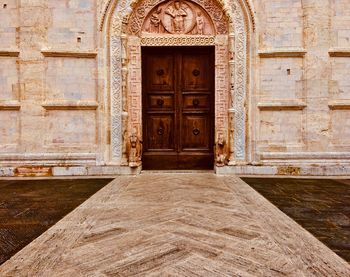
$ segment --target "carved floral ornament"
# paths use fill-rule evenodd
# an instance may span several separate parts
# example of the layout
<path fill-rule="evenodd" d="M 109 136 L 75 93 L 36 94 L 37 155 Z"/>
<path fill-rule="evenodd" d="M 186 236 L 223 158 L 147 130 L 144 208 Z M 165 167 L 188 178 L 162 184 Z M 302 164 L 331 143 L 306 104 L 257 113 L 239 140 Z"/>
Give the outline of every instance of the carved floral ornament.
<path fill-rule="evenodd" d="M 204 35 L 227 34 L 228 30 L 228 20 L 222 9 L 215 1 L 207 0 L 195 0 L 191 1 L 179 0 L 173 0 L 160 2 L 152 0 L 145 0 L 138 4 L 131 15 L 129 21 L 129 33 L 135 35 L 139 35 L 143 33 L 162 34 L 191 35 Z"/>

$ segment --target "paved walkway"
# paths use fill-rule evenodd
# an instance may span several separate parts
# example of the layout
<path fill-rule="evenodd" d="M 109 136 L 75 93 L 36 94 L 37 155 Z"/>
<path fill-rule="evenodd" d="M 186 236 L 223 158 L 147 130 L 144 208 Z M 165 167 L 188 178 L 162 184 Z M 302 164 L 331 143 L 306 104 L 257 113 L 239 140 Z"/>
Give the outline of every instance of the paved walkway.
<path fill-rule="evenodd" d="M 202 173 L 204 174 L 145 174 L 135 177 L 119 177 L 96 194 L 0 267 L 0 276 L 141 276 L 318 276 L 350 276 L 350 265 L 343 260 L 271 204 L 238 178 L 231 176 L 218 176 Z"/>

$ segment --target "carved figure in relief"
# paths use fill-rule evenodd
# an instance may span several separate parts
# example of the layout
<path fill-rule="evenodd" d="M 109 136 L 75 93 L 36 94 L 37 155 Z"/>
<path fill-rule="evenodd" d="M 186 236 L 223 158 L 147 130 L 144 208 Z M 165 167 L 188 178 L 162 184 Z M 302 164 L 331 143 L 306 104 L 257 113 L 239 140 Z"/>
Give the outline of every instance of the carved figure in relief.
<path fill-rule="evenodd" d="M 129 162 L 129 166 L 132 167 L 137 167 L 141 165 L 141 161 L 142 145 L 142 139 L 141 141 L 137 133 L 137 130 L 134 128 L 130 137 L 130 143 Z"/>
<path fill-rule="evenodd" d="M 199 35 L 203 35 L 204 25 L 204 20 L 200 11 L 197 14 L 196 20 L 197 30 L 197 34 Z"/>
<path fill-rule="evenodd" d="M 151 10 L 147 14 L 142 25 L 142 32 L 161 34 L 173 34 L 180 35 L 178 34 L 201 35 L 212 35 L 216 32 L 211 18 L 202 7 L 191 1 L 179 0 L 171 0 L 160 3 Z M 135 21 L 131 21 L 131 23 Z"/>
<path fill-rule="evenodd" d="M 226 162 L 226 157 L 225 148 L 226 142 L 223 135 L 221 134 L 219 134 L 218 137 L 215 147 L 216 157 L 216 165 L 220 167 L 225 166 Z"/>
<path fill-rule="evenodd" d="M 143 33 L 185 34 L 194 35 L 214 35 L 217 30 L 217 34 L 227 34 L 227 27 L 228 19 L 222 10 L 222 6 L 212 0 L 166 0 L 162 1 L 158 0 L 143 0 L 141 3 L 134 7 L 134 11 L 129 18 L 129 33 L 136 35 Z"/>
<path fill-rule="evenodd" d="M 150 32 L 153 33 L 159 33 L 160 31 L 161 20 L 160 20 L 159 16 L 162 10 L 160 7 L 159 9 L 152 13 L 151 17 L 150 18 Z"/>
<path fill-rule="evenodd" d="M 169 6 L 165 12 L 165 13 L 169 15 L 173 18 L 172 21 L 172 29 L 174 33 L 180 33 L 180 34 L 185 32 L 185 19 L 184 19 L 187 15 L 187 14 L 186 10 L 182 7 L 180 1 L 175 1 L 174 4 L 174 6 Z"/>

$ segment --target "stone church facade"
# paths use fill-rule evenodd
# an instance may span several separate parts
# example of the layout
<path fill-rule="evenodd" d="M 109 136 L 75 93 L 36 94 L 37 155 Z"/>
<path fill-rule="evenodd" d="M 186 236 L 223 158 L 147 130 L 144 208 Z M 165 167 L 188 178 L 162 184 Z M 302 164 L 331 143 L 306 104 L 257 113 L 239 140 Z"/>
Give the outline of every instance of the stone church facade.
<path fill-rule="evenodd" d="M 205 128 L 212 138 L 206 142 L 204 133 L 203 142 L 212 153 L 213 167 L 219 173 L 290 175 L 350 175 L 350 0 L 136 0 L 0 0 L 0 176 L 43 176 L 128 174 L 139 172 L 145 159 L 145 142 L 158 135 L 171 134 L 173 123 L 164 129 L 162 116 L 152 117 L 155 133 L 150 135 L 145 118 L 146 105 L 150 105 L 150 111 L 159 114 L 165 113 L 161 109 L 176 102 L 171 94 L 153 94 L 145 100 L 145 68 L 143 64 L 144 49 L 212 49 L 214 57 L 212 97 L 182 92 L 183 110 L 189 98 L 191 115 L 182 119 L 192 126 L 190 132 L 194 141 Z M 160 60 L 155 71 L 153 87 L 162 90 L 168 83 L 166 75 L 170 72 L 169 65 Z M 213 125 L 207 124 L 207 119 L 194 110 L 207 100 L 213 105 Z M 190 80 L 188 86 L 193 88 L 203 72 L 198 62 L 189 59 L 194 68 L 189 70 Z M 196 143 L 192 141 L 188 148 L 193 150 Z"/>

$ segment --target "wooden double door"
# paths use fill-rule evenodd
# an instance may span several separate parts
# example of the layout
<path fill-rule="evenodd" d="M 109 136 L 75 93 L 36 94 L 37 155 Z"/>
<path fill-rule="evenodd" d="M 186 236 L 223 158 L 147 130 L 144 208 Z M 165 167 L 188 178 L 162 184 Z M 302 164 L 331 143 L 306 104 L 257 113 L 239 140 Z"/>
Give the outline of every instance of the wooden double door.
<path fill-rule="evenodd" d="M 213 153 L 214 133 L 214 47 L 144 47 L 142 51 L 142 83 L 143 105 L 143 169 L 213 169 L 214 157 Z"/>

